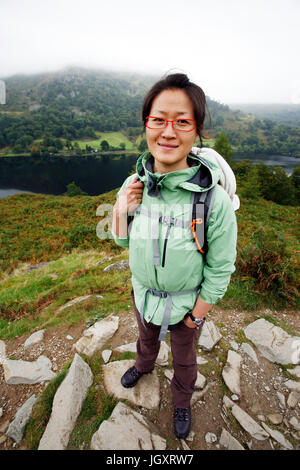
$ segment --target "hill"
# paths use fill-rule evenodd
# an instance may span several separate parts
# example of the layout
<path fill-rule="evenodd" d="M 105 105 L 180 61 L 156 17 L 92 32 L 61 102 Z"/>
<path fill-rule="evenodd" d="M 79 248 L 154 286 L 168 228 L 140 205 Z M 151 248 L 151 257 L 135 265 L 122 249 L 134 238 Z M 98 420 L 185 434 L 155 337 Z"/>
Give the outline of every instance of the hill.
<path fill-rule="evenodd" d="M 74 146 L 75 141 L 84 142 L 84 147 L 99 138 L 99 133 L 118 132 L 124 134 L 124 143 L 126 148 L 125 136 L 136 149 L 140 141 L 143 128 L 140 118 L 140 113 L 144 95 L 149 88 L 160 77 L 89 70 L 78 68 L 69 68 L 58 72 L 29 75 L 21 75 L 5 78 L 7 94 L 6 104 L 0 107 L 0 154 L 5 154 L 30 152 L 33 147 L 39 152 L 64 152 L 69 149 L 75 153 L 81 151 L 82 145 Z M 278 153 L 300 155 L 300 140 L 298 128 L 294 125 L 279 124 L 271 120 L 259 119 L 236 110 L 230 109 L 228 105 L 206 98 L 210 115 L 207 116 L 205 128 L 212 142 L 222 130 L 226 133 L 235 151 L 240 152 Z"/>
<path fill-rule="evenodd" d="M 273 120 L 279 123 L 287 124 L 293 126 L 300 126 L 300 104 L 284 104 L 276 103 L 278 104 L 260 103 L 237 103 L 229 104 L 230 109 L 239 110 L 245 113 L 248 113 L 260 118 L 269 119 Z"/>

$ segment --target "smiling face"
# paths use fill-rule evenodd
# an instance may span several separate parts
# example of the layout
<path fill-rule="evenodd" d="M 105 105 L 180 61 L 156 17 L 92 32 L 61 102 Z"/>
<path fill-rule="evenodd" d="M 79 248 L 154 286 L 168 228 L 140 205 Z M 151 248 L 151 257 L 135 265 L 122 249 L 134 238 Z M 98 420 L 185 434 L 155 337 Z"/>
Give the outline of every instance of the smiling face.
<path fill-rule="evenodd" d="M 168 123 L 167 127 L 163 129 L 150 129 L 146 127 L 146 137 L 149 150 L 154 158 L 154 172 L 166 173 L 175 171 L 190 167 L 187 163 L 187 156 L 195 142 L 197 138 L 197 133 L 195 129 L 189 132 L 184 132 L 172 129 L 172 123 Z M 181 119 L 195 119 L 194 114 L 193 106 L 191 101 L 187 94 L 181 89 L 169 89 L 163 91 L 154 98 L 150 112 L 150 116 L 160 117 L 168 120 Z"/>

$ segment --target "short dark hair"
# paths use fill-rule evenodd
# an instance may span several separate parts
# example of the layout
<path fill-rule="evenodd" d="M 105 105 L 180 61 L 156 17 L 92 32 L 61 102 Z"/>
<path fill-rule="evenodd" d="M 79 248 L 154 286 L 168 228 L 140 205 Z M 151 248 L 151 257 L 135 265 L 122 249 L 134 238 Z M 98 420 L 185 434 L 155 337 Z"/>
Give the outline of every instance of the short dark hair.
<path fill-rule="evenodd" d="M 197 133 L 199 137 L 201 146 L 202 148 L 202 138 L 205 138 L 203 131 L 205 116 L 207 107 L 205 94 L 201 87 L 191 82 L 185 73 L 174 73 L 166 76 L 154 84 L 145 97 L 142 109 L 142 118 L 145 128 L 146 126 L 146 118 L 149 116 L 153 101 L 160 92 L 170 89 L 183 89 L 190 99 L 193 105 L 194 115 L 197 125 Z"/>

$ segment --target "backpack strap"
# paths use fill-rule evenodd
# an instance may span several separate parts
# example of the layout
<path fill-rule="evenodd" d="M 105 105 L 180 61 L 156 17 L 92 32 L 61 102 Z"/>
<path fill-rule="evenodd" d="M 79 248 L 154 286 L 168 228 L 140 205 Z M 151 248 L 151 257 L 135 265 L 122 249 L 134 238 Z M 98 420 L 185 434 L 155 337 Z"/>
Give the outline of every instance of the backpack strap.
<path fill-rule="evenodd" d="M 208 250 L 207 243 L 207 239 L 206 235 L 207 231 L 209 218 L 213 204 L 215 191 L 215 186 L 209 190 L 202 192 L 194 192 L 193 196 L 191 224 L 192 232 L 194 239 L 199 250 L 204 256 Z"/>

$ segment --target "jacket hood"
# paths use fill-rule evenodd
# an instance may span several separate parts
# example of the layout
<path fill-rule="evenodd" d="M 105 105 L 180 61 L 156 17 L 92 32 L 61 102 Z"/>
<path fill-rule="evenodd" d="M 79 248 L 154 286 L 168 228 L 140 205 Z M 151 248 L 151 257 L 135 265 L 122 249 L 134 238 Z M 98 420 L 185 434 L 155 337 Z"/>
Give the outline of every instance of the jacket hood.
<path fill-rule="evenodd" d="M 195 192 L 199 192 L 206 191 L 216 185 L 219 181 L 221 177 L 221 170 L 216 164 L 205 159 L 190 152 L 187 158 L 188 158 L 189 168 L 164 174 L 161 174 L 153 171 L 154 159 L 152 155 L 149 151 L 146 151 L 138 158 L 136 166 L 136 173 L 140 179 L 148 189 L 148 195 L 155 197 L 161 197 L 160 190 L 162 186 L 174 191 L 177 187 Z"/>

